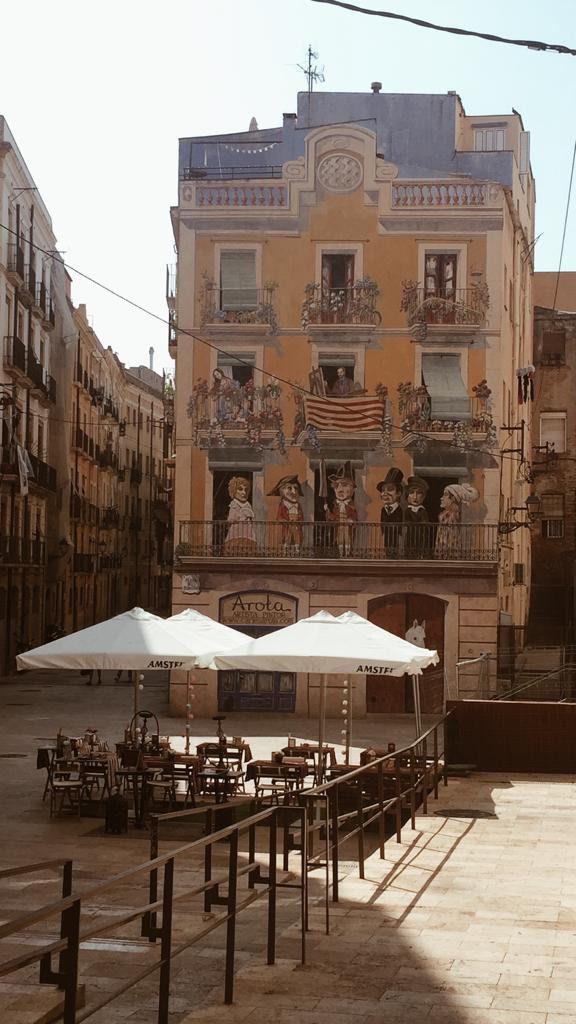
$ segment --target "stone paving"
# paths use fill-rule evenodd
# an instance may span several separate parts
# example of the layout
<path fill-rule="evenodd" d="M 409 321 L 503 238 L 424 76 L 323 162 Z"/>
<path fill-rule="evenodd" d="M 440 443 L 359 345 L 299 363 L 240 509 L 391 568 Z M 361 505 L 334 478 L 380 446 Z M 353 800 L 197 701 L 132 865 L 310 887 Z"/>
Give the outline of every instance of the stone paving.
<path fill-rule="evenodd" d="M 384 862 L 375 852 L 366 860 L 366 879 L 357 879 L 353 848 L 343 849 L 340 903 L 332 906 L 330 935 L 324 933 L 323 872 L 312 872 L 307 966 L 300 967 L 297 899 L 285 890 L 279 900 L 277 964 L 265 967 L 266 908 L 262 900 L 238 919 L 235 1000 L 231 1007 L 223 1006 L 223 928 L 174 961 L 170 1024 L 233 1021 L 288 1024 L 411 1024 L 416 1021 L 444 1024 L 576 1024 L 576 778 L 476 774 L 441 789 L 439 802 L 429 801 L 429 816 L 418 814 L 415 832 L 405 825 L 401 845 L 388 840 Z M 97 725 L 112 738 L 112 722 L 125 724 L 119 712 L 130 703 L 129 689 L 107 687 L 88 689 L 74 679 L 46 685 L 31 675 L 0 689 L 4 720 L 3 752 L 28 752 L 28 758 L 0 760 L 5 811 L 1 860 L 3 865 L 73 854 L 79 888 L 146 858 L 147 841 L 134 833 L 119 840 L 94 833 L 98 821 L 70 817 L 50 821 L 32 758 L 39 737 L 52 735 L 59 724 L 70 729 Z M 118 935 L 86 944 L 81 953 L 81 976 L 90 1005 L 158 953 L 128 928 Z M 157 977 L 152 977 L 89 1019 L 97 1024 L 155 1024 Z M 55 895 L 54 882 L 47 875 L 15 886 L 0 885 L 0 914 L 5 920 L 24 906 L 38 906 Z M 38 1019 L 33 988 L 23 994 L 0 990 L 1 1024 L 34 1024 Z M 232 716 L 234 731 L 264 746 L 267 726 L 266 754 L 286 732 L 285 722 Z M 360 743 L 400 740 L 412 724 L 365 720 L 357 723 Z M 144 898 L 144 887 L 133 884 L 91 910 L 109 914 Z M 176 942 L 202 923 L 201 907 L 194 902 L 175 917 Z M 147 703 L 162 712 L 166 689 L 160 681 L 146 691 Z M 198 877 L 200 864 L 189 862 L 178 879 L 182 888 Z M 314 722 L 289 726 L 298 735 L 314 735 Z M 212 722 L 196 724 L 197 736 L 211 733 Z"/>

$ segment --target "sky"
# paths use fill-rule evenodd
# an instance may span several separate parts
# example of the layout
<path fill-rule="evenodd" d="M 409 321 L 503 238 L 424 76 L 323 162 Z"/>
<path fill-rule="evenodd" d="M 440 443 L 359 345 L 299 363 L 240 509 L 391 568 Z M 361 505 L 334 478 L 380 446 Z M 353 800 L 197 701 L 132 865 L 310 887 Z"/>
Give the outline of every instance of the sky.
<path fill-rule="evenodd" d="M 383 92 L 459 92 L 467 114 L 504 114 L 516 108 L 531 134 L 531 158 L 537 193 L 536 270 L 558 270 L 576 124 L 573 117 L 576 75 L 576 58 L 458 37 L 346 11 L 310 0 L 97 0 L 28 0 L 27 5 L 4 4 L 1 18 L 0 107 L 49 210 L 60 249 L 67 263 L 166 319 L 165 266 L 176 260 L 168 208 L 177 202 L 178 137 L 246 130 L 253 115 L 262 129 L 282 124 L 282 113 L 296 110 L 296 94 L 307 86 L 298 65 L 305 63 L 308 43 L 317 51 L 325 73 L 324 91 L 369 91 L 372 80 L 382 81 Z M 487 0 L 475 5 L 455 0 L 362 0 L 360 5 L 515 38 L 529 38 L 576 47 L 576 3 L 572 0 Z M 74 301 L 87 303 L 89 318 L 103 345 L 110 344 L 126 364 L 148 363 L 148 347 L 155 348 L 155 370 L 171 370 L 166 326 L 82 279 L 72 269 Z M 564 270 L 576 270 L 576 181 L 562 265 Z"/>

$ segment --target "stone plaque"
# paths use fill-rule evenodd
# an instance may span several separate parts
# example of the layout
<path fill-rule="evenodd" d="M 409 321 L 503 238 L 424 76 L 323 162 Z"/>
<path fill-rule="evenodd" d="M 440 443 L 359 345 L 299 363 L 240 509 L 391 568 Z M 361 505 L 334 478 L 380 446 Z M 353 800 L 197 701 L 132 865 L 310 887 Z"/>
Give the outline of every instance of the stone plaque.
<path fill-rule="evenodd" d="M 244 625 L 280 627 L 294 623 L 297 618 L 297 599 L 289 595 L 274 592 L 262 591 L 246 591 L 230 594 L 220 599 L 220 612 L 219 619 L 221 623 L 232 626 L 240 626 Z"/>
<path fill-rule="evenodd" d="M 196 574 L 182 575 L 182 592 L 186 594 L 196 594 L 200 592 L 200 576 Z"/>

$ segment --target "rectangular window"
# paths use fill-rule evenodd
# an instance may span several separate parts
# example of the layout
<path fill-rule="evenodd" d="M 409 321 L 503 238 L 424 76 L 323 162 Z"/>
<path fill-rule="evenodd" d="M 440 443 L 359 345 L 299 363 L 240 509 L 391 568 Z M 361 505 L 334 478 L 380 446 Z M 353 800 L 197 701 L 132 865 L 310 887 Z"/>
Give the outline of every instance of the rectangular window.
<path fill-rule="evenodd" d="M 318 364 L 322 374 L 326 395 L 334 397 L 344 397 L 360 389 L 360 385 L 355 383 L 355 357 L 351 355 L 336 354 L 334 355 L 320 355 Z"/>
<path fill-rule="evenodd" d="M 236 356 L 221 354 L 218 357 L 217 368 L 223 377 L 243 385 L 253 380 L 254 375 L 255 353 L 237 353 Z M 215 379 L 219 376 L 216 374 Z"/>
<path fill-rule="evenodd" d="M 457 268 L 457 254 L 453 253 L 444 254 L 427 252 L 425 256 L 425 277 L 424 286 L 425 298 L 438 297 L 454 301 L 456 296 Z"/>
<path fill-rule="evenodd" d="M 541 364 L 546 365 L 561 365 L 565 363 L 565 347 L 566 337 L 564 329 L 557 331 L 544 331 L 542 337 Z"/>
<path fill-rule="evenodd" d="M 222 252 L 220 256 L 220 310 L 253 310 L 258 303 L 256 272 L 256 252 L 252 250 L 231 250 Z"/>
<path fill-rule="evenodd" d="M 540 495 L 541 534 L 543 538 L 552 539 L 562 539 L 564 535 L 565 512 L 564 495 L 560 492 L 544 494 Z"/>
<path fill-rule="evenodd" d="M 556 454 L 566 452 L 566 412 L 550 412 L 540 414 L 540 445 L 548 445 Z"/>
<path fill-rule="evenodd" d="M 490 127 L 492 128 L 476 129 L 474 135 L 474 147 L 477 152 L 497 151 L 505 149 L 506 137 L 506 133 L 505 128 Z"/>
<path fill-rule="evenodd" d="M 346 292 L 351 289 L 354 283 L 354 255 L 349 253 L 324 253 L 322 256 L 322 292 L 341 291 Z"/>
<path fill-rule="evenodd" d="M 461 373 L 460 356 L 452 353 L 448 354 L 424 353 L 422 357 L 422 383 L 426 386 L 431 402 L 430 415 L 431 420 L 451 420 L 458 421 L 470 418 L 470 398 L 467 392 Z"/>

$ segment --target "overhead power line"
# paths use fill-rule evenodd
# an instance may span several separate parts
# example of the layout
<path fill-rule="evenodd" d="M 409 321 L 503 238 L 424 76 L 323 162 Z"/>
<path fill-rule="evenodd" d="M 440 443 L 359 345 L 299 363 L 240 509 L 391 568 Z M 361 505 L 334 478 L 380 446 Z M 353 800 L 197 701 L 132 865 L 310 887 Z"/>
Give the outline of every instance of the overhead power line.
<path fill-rule="evenodd" d="M 545 51 L 576 56 L 576 50 L 561 44 L 552 44 L 536 40 L 513 39 L 490 33 L 486 33 L 449 26 L 440 25 L 424 20 L 397 13 L 366 8 L 339 0 L 312 0 L 312 2 L 327 4 L 357 13 L 406 22 L 415 26 L 455 35 L 478 38 L 483 40 L 517 46 L 539 51 Z"/>
<path fill-rule="evenodd" d="M 244 360 L 236 353 L 232 353 L 216 345 L 203 336 L 191 330 L 176 325 L 177 332 L 203 344 L 220 354 L 231 358 L 252 370 L 257 370 L 265 376 L 286 386 L 303 396 L 318 398 L 308 387 L 286 379 L 270 371 Z M 76 268 L 51 251 L 33 243 L 32 247 L 37 251 L 49 256 L 57 263 L 122 301 L 166 326 L 174 327 L 170 320 L 155 313 L 107 285 Z M 458 450 L 488 455 L 501 458 L 511 457 L 502 453 L 476 446 L 458 446 Z M 416 438 L 420 437 L 427 441 L 431 440 L 426 432 L 412 429 L 407 431 L 399 424 L 391 423 L 390 426 L 403 434 L 409 433 Z M 435 438 L 436 443 L 444 444 L 450 448 L 455 448 L 451 441 Z M 15 236 L 15 230 L 0 222 L 0 227 Z M 339 399 L 340 408 L 347 409 L 345 399 Z M 192 440 L 190 438 L 180 440 Z"/>
<path fill-rule="evenodd" d="M 568 193 L 567 198 L 564 221 L 561 248 L 553 301 L 552 308 L 555 310 L 560 278 L 566 234 L 570 205 L 573 180 L 576 156 L 576 139 L 575 141 L 573 151 Z"/>

